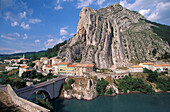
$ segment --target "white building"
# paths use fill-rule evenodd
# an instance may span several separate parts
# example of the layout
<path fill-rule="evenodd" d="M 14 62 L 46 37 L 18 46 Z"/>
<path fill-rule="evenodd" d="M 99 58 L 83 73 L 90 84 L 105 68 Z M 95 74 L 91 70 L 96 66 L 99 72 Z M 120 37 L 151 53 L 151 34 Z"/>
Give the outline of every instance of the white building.
<path fill-rule="evenodd" d="M 19 69 L 19 77 L 21 77 L 24 72 L 28 71 L 32 71 L 34 69 L 32 67 L 26 66 L 21 66 Z"/>
<path fill-rule="evenodd" d="M 132 65 L 134 66 L 130 66 L 129 71 L 130 72 L 143 72 L 143 67 L 139 65 Z"/>
<path fill-rule="evenodd" d="M 154 64 L 152 63 L 140 63 L 139 65 L 143 67 L 144 68 L 150 69 L 153 70 L 154 68 Z"/>

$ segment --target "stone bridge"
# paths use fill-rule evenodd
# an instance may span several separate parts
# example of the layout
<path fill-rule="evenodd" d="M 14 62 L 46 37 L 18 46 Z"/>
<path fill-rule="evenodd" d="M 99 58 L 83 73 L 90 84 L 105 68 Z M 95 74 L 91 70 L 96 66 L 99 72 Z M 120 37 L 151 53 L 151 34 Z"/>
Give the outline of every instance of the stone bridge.
<path fill-rule="evenodd" d="M 24 99 L 28 99 L 33 93 L 40 91 L 42 91 L 46 98 L 47 97 L 51 99 L 55 98 L 59 96 L 59 94 L 62 84 L 65 80 L 66 77 L 64 76 L 59 76 L 59 77 L 52 79 L 48 80 L 48 81 L 37 84 L 27 87 L 16 90 L 15 91 L 18 96 L 24 98 Z"/>

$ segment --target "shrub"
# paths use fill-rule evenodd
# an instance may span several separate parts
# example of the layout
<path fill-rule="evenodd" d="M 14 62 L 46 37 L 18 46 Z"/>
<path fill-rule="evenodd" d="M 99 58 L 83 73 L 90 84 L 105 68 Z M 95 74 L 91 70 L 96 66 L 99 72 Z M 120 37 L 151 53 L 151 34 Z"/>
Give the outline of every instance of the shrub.
<path fill-rule="evenodd" d="M 102 77 L 101 80 L 99 78 L 97 83 L 96 86 L 96 91 L 97 91 L 99 95 L 104 95 L 106 90 L 106 86 L 110 83 L 107 81 L 105 81 Z"/>
<path fill-rule="evenodd" d="M 109 88 L 106 92 L 106 95 L 111 95 L 113 92 L 113 88 Z"/>
<path fill-rule="evenodd" d="M 73 79 L 69 79 L 68 84 L 70 85 L 74 83 L 76 81 Z"/>

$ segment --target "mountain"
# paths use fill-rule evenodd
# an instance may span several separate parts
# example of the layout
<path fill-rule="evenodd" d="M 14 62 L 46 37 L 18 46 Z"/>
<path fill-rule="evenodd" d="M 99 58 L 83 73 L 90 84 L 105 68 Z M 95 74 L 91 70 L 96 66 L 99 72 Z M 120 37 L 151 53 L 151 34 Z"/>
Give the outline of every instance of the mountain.
<path fill-rule="evenodd" d="M 137 63 L 147 61 L 154 61 L 165 58 L 170 58 L 170 26 L 163 25 L 149 21 L 139 13 L 135 11 L 131 11 L 125 8 L 118 4 L 114 4 L 102 9 L 96 10 L 86 7 L 83 8 L 80 13 L 79 18 L 77 29 L 77 33 L 71 38 L 67 42 L 64 46 L 60 47 L 59 51 L 58 56 L 62 57 L 65 61 L 72 62 L 90 63 L 94 62 L 97 67 L 102 68 L 108 68 L 114 66 L 116 67 L 121 66 L 127 66 L 131 63 Z"/>

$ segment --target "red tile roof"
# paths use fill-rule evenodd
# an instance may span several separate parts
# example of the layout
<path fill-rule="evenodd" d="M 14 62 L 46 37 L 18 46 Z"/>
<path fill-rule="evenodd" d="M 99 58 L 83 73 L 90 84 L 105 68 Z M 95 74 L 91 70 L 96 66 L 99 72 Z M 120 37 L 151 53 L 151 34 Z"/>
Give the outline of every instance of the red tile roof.
<path fill-rule="evenodd" d="M 139 64 L 146 65 L 153 65 L 153 63 L 141 63 Z"/>
<path fill-rule="evenodd" d="M 138 65 L 133 65 L 129 67 L 133 68 L 142 68 L 142 66 Z"/>
<path fill-rule="evenodd" d="M 76 65 L 69 65 L 66 67 L 74 67 Z"/>
<path fill-rule="evenodd" d="M 62 65 L 66 65 L 70 63 L 67 62 L 62 62 L 58 64 Z"/>

